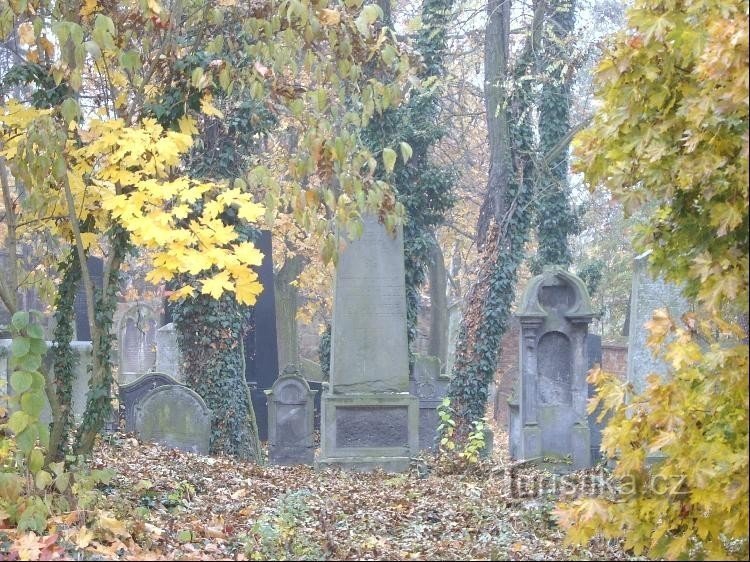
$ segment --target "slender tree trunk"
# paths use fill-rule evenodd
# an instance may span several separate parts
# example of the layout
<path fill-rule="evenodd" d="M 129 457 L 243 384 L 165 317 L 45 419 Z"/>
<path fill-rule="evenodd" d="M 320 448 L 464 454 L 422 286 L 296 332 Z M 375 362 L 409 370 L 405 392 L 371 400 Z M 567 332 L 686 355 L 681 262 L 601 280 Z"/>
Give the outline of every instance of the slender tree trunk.
<path fill-rule="evenodd" d="M 286 260 L 284 264 L 274 276 L 277 332 L 277 343 L 280 369 L 284 369 L 289 364 L 294 365 L 299 371 L 299 359 L 297 321 L 296 317 L 298 305 L 297 299 L 298 295 L 298 288 L 291 283 L 299 276 L 308 261 L 302 255 L 296 255 Z"/>

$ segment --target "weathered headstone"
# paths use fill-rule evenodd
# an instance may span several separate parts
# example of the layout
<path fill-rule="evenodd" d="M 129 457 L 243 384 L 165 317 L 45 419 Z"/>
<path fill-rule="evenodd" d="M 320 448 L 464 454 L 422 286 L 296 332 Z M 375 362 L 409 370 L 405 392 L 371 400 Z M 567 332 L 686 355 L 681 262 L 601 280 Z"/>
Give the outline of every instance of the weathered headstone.
<path fill-rule="evenodd" d="M 119 397 L 120 407 L 125 423 L 125 432 L 131 432 L 135 431 L 135 409 L 138 402 L 147 394 L 152 390 L 158 387 L 168 385 L 179 385 L 180 383 L 170 376 L 165 373 L 149 373 L 140 377 L 132 383 L 119 386 Z"/>
<path fill-rule="evenodd" d="M 419 399 L 419 449 L 433 451 L 437 449 L 436 434 L 440 421 L 437 410 L 446 394 L 449 381 L 449 376 L 440 373 L 441 364 L 439 358 L 430 356 L 420 356 L 415 356 L 410 383 L 411 387 L 411 394 Z"/>
<path fill-rule="evenodd" d="M 74 305 L 74 313 L 75 335 L 76 339 L 80 341 L 91 341 L 91 335 L 89 323 L 85 288 L 82 281 L 79 284 L 79 288 L 75 296 Z M 92 282 L 96 288 L 102 289 L 103 283 L 103 259 L 91 256 L 87 258 L 87 265 Z"/>
<path fill-rule="evenodd" d="M 691 308 L 683 296 L 679 287 L 658 278 L 654 279 L 648 271 L 648 258 L 650 251 L 635 258 L 634 263 L 632 283 L 627 370 L 627 381 L 633 385 L 636 392 L 641 392 L 647 387 L 647 378 L 650 374 L 665 375 L 668 367 L 652 354 L 646 343 L 648 333 L 645 327 L 646 322 L 651 321 L 654 310 L 666 307 L 673 318 L 678 319 Z"/>
<path fill-rule="evenodd" d="M 391 236 L 373 214 L 363 218 L 363 233 L 360 239 L 353 242 L 341 253 L 336 273 L 332 333 L 330 382 L 322 397 L 321 453 L 318 461 L 320 466 L 338 466 L 368 471 L 379 466 L 390 471 L 402 471 L 408 469 L 410 457 L 418 449 L 418 399 L 409 395 L 409 372 L 407 348 L 403 240 L 400 228 L 396 237 Z"/>
<path fill-rule="evenodd" d="M 268 434 L 268 413 L 264 391 L 271 388 L 279 373 L 273 268 L 272 255 L 272 232 L 263 230 L 256 245 L 263 254 L 263 260 L 258 270 L 259 277 L 263 290 L 250 314 L 250 327 L 243 341 L 246 367 L 245 374 L 250 390 L 260 438 L 266 441 Z"/>
<path fill-rule="evenodd" d="M 127 311 L 121 320 L 119 329 L 120 383 L 127 384 L 153 368 L 156 360 L 156 353 L 155 349 L 157 325 L 156 316 L 151 308 L 142 304 L 137 304 Z"/>
<path fill-rule="evenodd" d="M 179 350 L 176 331 L 173 322 L 163 326 L 156 331 L 156 356 L 154 370 L 159 373 L 165 373 L 171 376 L 180 383 L 184 383 L 184 378 L 182 374 L 181 356 Z"/>
<path fill-rule="evenodd" d="M 165 385 L 154 388 L 139 400 L 135 407 L 135 430 L 140 439 L 199 454 L 208 454 L 211 430 L 211 413 L 203 400 L 197 393 L 182 385 Z"/>
<path fill-rule="evenodd" d="M 314 395 L 305 379 L 293 369 L 285 369 L 284 374 L 276 380 L 271 389 L 265 391 L 268 401 L 269 423 L 269 463 L 274 464 L 286 465 L 303 464 L 312 464 L 314 460 L 313 432 L 314 428 Z"/>
<path fill-rule="evenodd" d="M 584 284 L 578 277 L 558 267 L 546 267 L 543 273 L 532 279 L 525 290 L 517 316 L 521 322 L 519 406 L 520 443 L 511 445 L 521 459 L 538 461 L 559 472 L 591 466 L 590 433 L 586 408 L 588 396 L 586 377 L 588 369 L 588 360 L 586 356 L 586 340 L 588 325 L 594 317 L 588 293 Z"/>

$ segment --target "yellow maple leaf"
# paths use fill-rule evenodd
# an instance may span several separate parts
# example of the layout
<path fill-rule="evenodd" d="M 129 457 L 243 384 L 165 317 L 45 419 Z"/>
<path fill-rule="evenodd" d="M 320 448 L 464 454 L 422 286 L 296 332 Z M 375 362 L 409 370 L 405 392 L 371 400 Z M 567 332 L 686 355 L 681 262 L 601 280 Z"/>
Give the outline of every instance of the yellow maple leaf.
<path fill-rule="evenodd" d="M 223 120 L 224 115 L 220 110 L 213 105 L 213 99 L 211 95 L 208 94 L 203 96 L 201 100 L 201 112 L 208 116 L 213 116 Z"/>
<path fill-rule="evenodd" d="M 227 271 L 223 271 L 209 279 L 203 280 L 202 284 L 201 293 L 209 295 L 216 299 L 220 298 L 224 291 L 230 291 L 233 289 L 233 285 L 230 281 L 229 273 Z"/>
<path fill-rule="evenodd" d="M 248 265 L 259 266 L 261 265 L 263 259 L 263 255 L 251 242 L 244 242 L 235 246 L 234 247 L 234 255 L 243 263 Z"/>
<path fill-rule="evenodd" d="M 248 202 L 239 206 L 238 214 L 239 218 L 243 219 L 249 222 L 256 222 L 259 218 L 263 216 L 265 212 L 265 208 L 261 205 L 257 203 L 252 202 Z"/>
<path fill-rule="evenodd" d="M 173 301 L 188 297 L 192 297 L 194 295 L 195 291 L 194 287 L 188 286 L 184 286 L 174 291 L 170 294 L 168 298 Z"/>
<path fill-rule="evenodd" d="M 263 290 L 262 284 L 257 281 L 257 277 L 253 278 L 248 275 L 235 280 L 235 292 L 238 303 L 239 302 L 246 305 L 253 305 L 256 303 L 257 297 Z"/>
<path fill-rule="evenodd" d="M 178 125 L 180 130 L 183 134 L 187 134 L 192 136 L 198 134 L 198 130 L 195 123 L 195 120 L 187 116 L 184 116 L 178 119 Z"/>

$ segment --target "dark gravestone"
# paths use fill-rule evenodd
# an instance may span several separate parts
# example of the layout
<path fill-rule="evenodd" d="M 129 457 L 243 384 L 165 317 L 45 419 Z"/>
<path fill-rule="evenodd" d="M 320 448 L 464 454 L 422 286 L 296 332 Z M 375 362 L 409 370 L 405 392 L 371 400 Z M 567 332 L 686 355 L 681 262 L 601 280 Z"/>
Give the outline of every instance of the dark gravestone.
<path fill-rule="evenodd" d="M 601 410 L 601 405 L 596 411 L 589 415 L 590 441 L 592 458 L 592 462 L 597 463 L 601 458 L 601 454 L 600 447 L 602 438 L 601 433 L 608 421 L 608 417 L 603 418 L 601 422 L 596 422 Z M 597 364 L 601 366 L 602 358 L 602 353 L 601 336 L 592 334 L 588 334 L 586 338 L 586 353 L 589 370 Z M 595 387 L 589 383 L 588 385 L 588 397 L 591 398 L 595 393 Z"/>
<path fill-rule="evenodd" d="M 314 393 L 305 380 L 298 372 L 285 372 L 266 393 L 268 401 L 269 419 L 269 460 L 271 464 L 291 465 L 298 464 L 312 464 L 314 459 L 313 433 L 314 429 Z"/>
<path fill-rule="evenodd" d="M 91 341 L 91 335 L 87 310 L 87 305 L 85 288 L 81 280 L 74 302 L 74 312 L 76 340 L 81 341 Z M 103 285 L 103 259 L 95 257 L 87 257 L 87 264 L 90 276 L 95 287 L 101 289 Z"/>
<path fill-rule="evenodd" d="M 151 390 L 135 405 L 135 430 L 140 439 L 199 454 L 208 454 L 211 429 L 211 412 L 198 394 L 183 385 L 162 385 Z"/>
<path fill-rule="evenodd" d="M 321 414 L 321 396 L 323 389 L 323 383 L 319 381 L 308 381 L 307 382 L 311 390 L 315 392 L 314 401 L 314 430 L 320 430 Z"/>
<path fill-rule="evenodd" d="M 258 272 L 263 290 L 251 312 L 248 332 L 244 339 L 244 348 L 246 369 L 245 376 L 250 388 L 252 401 L 256 417 L 260 438 L 266 441 L 268 437 L 268 410 L 264 391 L 271 388 L 278 376 L 279 370 L 278 360 L 272 251 L 272 241 L 271 232 L 263 230 L 256 245 L 263 254 L 263 260 Z"/>
<path fill-rule="evenodd" d="M 440 361 L 438 357 L 416 355 L 412 369 L 412 374 L 410 378 L 410 394 L 419 398 L 419 449 L 433 451 L 437 449 L 436 435 L 440 420 L 437 410 L 446 394 L 449 381 L 449 376 L 440 373 Z"/>
<path fill-rule="evenodd" d="M 141 399 L 152 390 L 158 387 L 166 385 L 178 385 L 179 383 L 169 376 L 161 373 L 151 373 L 142 376 L 133 382 L 119 387 L 119 395 L 120 409 L 125 421 L 125 432 L 131 432 L 135 431 L 135 410 L 136 406 Z"/>

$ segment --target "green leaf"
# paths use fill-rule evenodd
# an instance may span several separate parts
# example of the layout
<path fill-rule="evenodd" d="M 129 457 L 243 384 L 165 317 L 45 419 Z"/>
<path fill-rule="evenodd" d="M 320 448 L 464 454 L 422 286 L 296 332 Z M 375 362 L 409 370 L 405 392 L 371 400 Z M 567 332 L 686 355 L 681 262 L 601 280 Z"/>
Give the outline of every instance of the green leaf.
<path fill-rule="evenodd" d="M 79 108 L 78 104 L 74 99 L 70 98 L 66 98 L 61 105 L 61 109 L 60 110 L 63 117 L 68 123 L 78 120 Z"/>
<path fill-rule="evenodd" d="M 38 472 L 43 466 L 44 462 L 44 456 L 40 449 L 35 448 L 29 456 L 28 466 L 30 471 L 34 474 Z"/>
<path fill-rule="evenodd" d="M 382 157 L 385 168 L 388 173 L 390 173 L 393 171 L 397 157 L 396 152 L 389 148 L 384 148 L 383 151 Z"/>
<path fill-rule="evenodd" d="M 45 470 L 41 470 L 36 473 L 35 480 L 35 485 L 38 490 L 43 490 L 49 486 L 53 481 L 53 479 L 49 472 L 43 471 Z"/>
<path fill-rule="evenodd" d="M 16 393 L 23 393 L 31 387 L 33 380 L 33 373 L 26 371 L 15 371 L 11 374 L 10 381 L 11 386 Z"/>
<path fill-rule="evenodd" d="M 21 405 L 22 411 L 26 412 L 31 418 L 38 418 L 42 411 L 45 405 L 45 400 L 39 393 L 35 393 L 25 393 L 21 398 Z"/>
<path fill-rule="evenodd" d="M 29 323 L 29 313 L 26 311 L 19 311 L 14 314 L 12 318 L 11 323 L 12 327 L 19 331 L 27 327 Z"/>
<path fill-rule="evenodd" d="M 41 424 L 29 424 L 25 429 L 16 435 L 16 445 L 21 452 L 28 455 L 34 447 L 38 436 L 38 431 L 37 426 Z"/>
<path fill-rule="evenodd" d="M 27 329 L 27 333 L 29 337 L 44 340 L 44 332 L 41 326 L 37 324 L 30 324 Z"/>
<path fill-rule="evenodd" d="M 28 353 L 30 349 L 30 339 L 22 336 L 18 336 L 13 339 L 11 346 L 11 352 L 16 359 L 20 359 L 20 358 Z"/>
<path fill-rule="evenodd" d="M 30 419 L 27 413 L 22 411 L 17 411 L 12 414 L 7 422 L 7 426 L 14 434 L 18 435 L 29 425 Z"/>
<path fill-rule="evenodd" d="M 119 59 L 120 64 L 124 70 L 136 70 L 140 65 L 140 58 L 139 53 L 135 50 L 130 50 L 124 52 L 120 54 Z"/>

